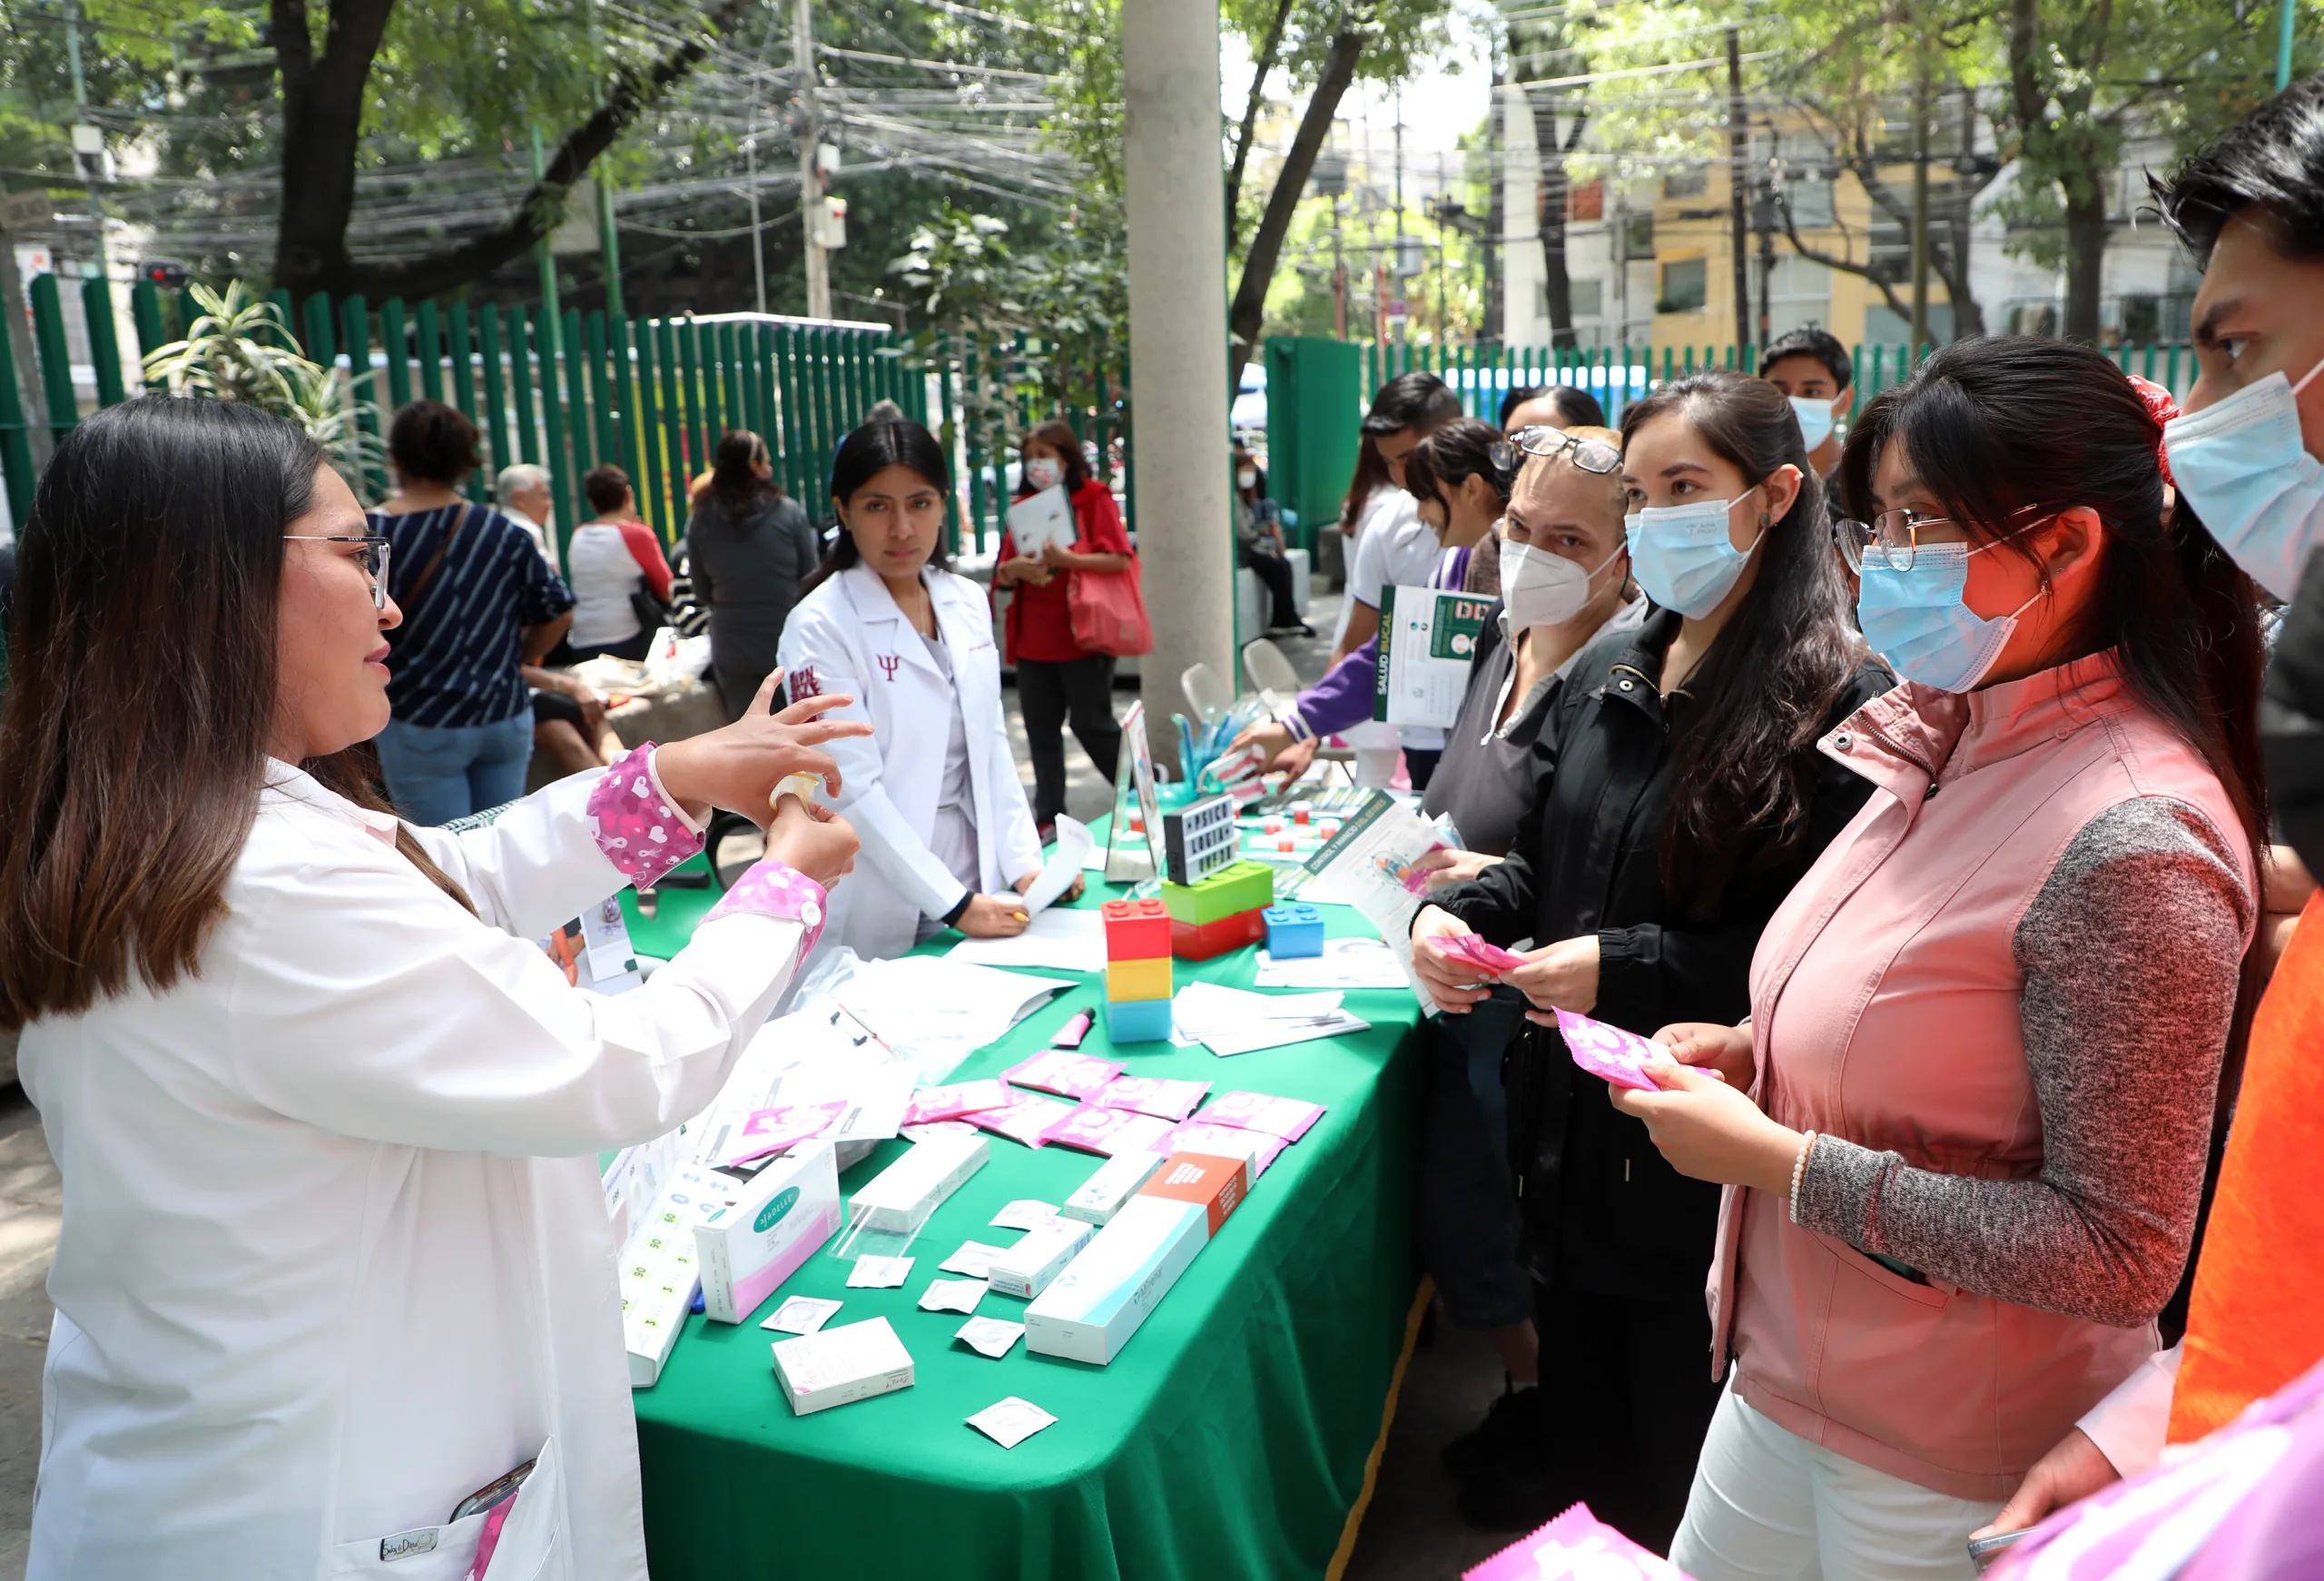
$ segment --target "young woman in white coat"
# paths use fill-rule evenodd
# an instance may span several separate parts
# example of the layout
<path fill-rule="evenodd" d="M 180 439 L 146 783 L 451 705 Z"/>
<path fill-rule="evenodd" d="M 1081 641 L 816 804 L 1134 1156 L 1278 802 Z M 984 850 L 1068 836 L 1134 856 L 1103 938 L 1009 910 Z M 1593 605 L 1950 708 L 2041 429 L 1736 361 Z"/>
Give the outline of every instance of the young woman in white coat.
<path fill-rule="evenodd" d="M 863 869 L 838 899 L 829 937 L 868 959 L 898 956 L 949 925 L 975 937 L 1016 934 L 1028 921 L 1013 893 L 1028 886 L 1042 865 L 1041 848 L 1008 736 L 990 608 L 981 588 L 945 568 L 940 547 L 950 483 L 945 454 L 925 426 L 901 420 L 866 423 L 850 433 L 834 459 L 832 499 L 842 529 L 786 624 L 778 652 L 795 695 L 845 691 L 857 700 L 838 716 L 869 720 L 873 737 L 832 745 L 847 780 L 839 805 L 862 837 Z"/>
<path fill-rule="evenodd" d="M 20 546 L 0 775 L 0 1024 L 22 1027 L 21 1069 L 64 1181 L 30 1576 L 459 1581 L 492 1530 L 486 1577 L 645 1579 L 639 1473 L 612 1244 L 593 1155 L 658 1135 L 706 1105 L 812 946 L 856 842 L 843 821 L 787 799 L 768 827 L 768 853 L 652 980 L 616 999 L 575 989 L 534 940 L 693 851 L 714 805 L 767 818 L 769 790 L 793 770 L 841 776 L 818 745 L 864 728 L 812 717 L 845 698 L 754 710 L 731 727 L 560 781 L 470 828 L 412 828 L 386 810 L 366 742 L 388 723 L 386 547 L 319 450 L 290 425 L 244 405 L 148 397 L 101 412 L 69 436 L 41 480 Z M 512 1503 L 452 1518 L 469 1496 L 530 1463 Z"/>

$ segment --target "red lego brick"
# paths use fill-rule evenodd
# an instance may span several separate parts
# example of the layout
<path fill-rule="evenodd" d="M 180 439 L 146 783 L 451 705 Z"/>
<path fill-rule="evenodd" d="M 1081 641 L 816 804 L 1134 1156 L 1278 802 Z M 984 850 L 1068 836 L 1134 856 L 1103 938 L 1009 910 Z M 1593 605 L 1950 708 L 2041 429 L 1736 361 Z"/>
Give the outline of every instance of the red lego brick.
<path fill-rule="evenodd" d="M 1101 906 L 1108 961 L 1167 958 L 1174 952 L 1171 919 L 1161 899 L 1151 898 L 1143 900 L 1108 900 Z"/>
<path fill-rule="evenodd" d="M 1262 908 L 1256 908 L 1201 924 L 1185 924 L 1173 919 L 1170 924 L 1171 954 L 1182 960 L 1206 960 L 1246 945 L 1264 942 L 1265 930 Z"/>

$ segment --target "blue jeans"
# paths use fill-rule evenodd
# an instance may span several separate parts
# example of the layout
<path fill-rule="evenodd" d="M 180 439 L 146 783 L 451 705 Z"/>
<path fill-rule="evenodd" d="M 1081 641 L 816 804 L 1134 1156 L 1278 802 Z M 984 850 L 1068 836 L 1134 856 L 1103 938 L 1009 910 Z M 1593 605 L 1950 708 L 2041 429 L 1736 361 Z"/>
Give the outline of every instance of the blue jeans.
<path fill-rule="evenodd" d="M 533 743 L 534 721 L 529 710 L 507 720 L 482 726 L 421 726 L 391 720 L 376 742 L 389 795 L 401 816 L 414 825 L 438 825 L 517 799 L 523 795 Z"/>
<path fill-rule="evenodd" d="M 1436 1283 L 1449 1319 L 1461 1328 L 1489 1330 L 1514 1326 L 1532 1317 L 1531 1291 L 1516 1261 L 1518 1222 L 1508 1160 L 1507 1106 L 1502 1074 L 1502 1056 L 1521 1023 L 1524 1001 L 1505 986 L 1462 1015 L 1439 1015 L 1428 1026 L 1428 1084 L 1421 1156 L 1416 1225 L 1422 1260 Z"/>

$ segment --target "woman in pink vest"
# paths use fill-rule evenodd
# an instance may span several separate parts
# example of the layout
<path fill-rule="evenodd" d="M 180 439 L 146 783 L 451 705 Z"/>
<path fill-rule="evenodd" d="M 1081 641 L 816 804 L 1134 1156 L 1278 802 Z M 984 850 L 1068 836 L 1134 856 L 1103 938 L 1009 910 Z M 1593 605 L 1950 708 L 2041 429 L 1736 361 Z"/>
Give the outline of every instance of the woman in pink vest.
<path fill-rule="evenodd" d="M 1908 383 L 1876 400 L 1849 438 L 1840 473 L 1865 636 L 1905 680 L 1826 735 L 1820 749 L 1871 783 L 1872 797 L 1775 913 L 1754 954 L 1748 1023 L 1665 1028 L 1677 1063 L 1654 1067 L 1662 1092 L 1615 1094 L 1679 1171 L 1727 1184 L 1711 1288 L 1715 1366 L 1734 1363 L 1670 1557 L 1692 1577 L 1967 1576 L 1965 1545 L 2049 1445 L 2156 1349 L 2155 1318 L 2179 1280 L 2196 1218 L 2216 1082 L 2254 919 L 2253 855 L 2264 821 L 2255 716 L 2261 662 L 2254 588 L 2187 509 L 2166 515 L 2158 417 L 2107 358 L 2062 342 L 1997 338 L 1940 350 Z"/>

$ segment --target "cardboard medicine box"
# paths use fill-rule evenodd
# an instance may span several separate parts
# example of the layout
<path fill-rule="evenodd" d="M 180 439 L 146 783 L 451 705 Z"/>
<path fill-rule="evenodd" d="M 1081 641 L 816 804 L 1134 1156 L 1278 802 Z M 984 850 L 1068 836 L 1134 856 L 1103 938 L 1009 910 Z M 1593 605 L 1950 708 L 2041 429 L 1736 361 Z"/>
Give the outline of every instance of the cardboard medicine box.
<path fill-rule="evenodd" d="M 1103 1227 L 1165 1161 L 1163 1155 L 1148 1151 L 1134 1151 L 1113 1156 L 1062 1203 L 1060 1214 Z"/>
<path fill-rule="evenodd" d="M 915 1382 L 913 1360 L 883 1316 L 772 1344 L 773 1368 L 784 1394 L 796 1415 L 803 1415 L 908 1388 Z"/>
<path fill-rule="evenodd" d="M 1196 1257 L 1208 1238 L 1208 1216 L 1199 1204 L 1138 1194 L 1127 1203 L 1024 1312 L 1028 1351 L 1104 1365 L 1115 1358 Z"/>
<path fill-rule="evenodd" d="M 694 1230 L 705 1316 L 711 1320 L 733 1324 L 743 1321 L 774 1290 L 830 1239 L 842 1219 L 835 1151 L 831 1144 L 811 1142 L 764 1168 L 737 1193 L 734 1201 L 713 1211 Z"/>
<path fill-rule="evenodd" d="M 990 1157 L 988 1140 L 982 1135 L 939 1134 L 925 1136 L 850 1199 L 851 1222 L 878 1231 L 915 1232 L 933 1210 L 982 1166 Z"/>
<path fill-rule="evenodd" d="M 1090 1223 L 1059 1215 L 1026 1232 L 1017 1242 L 991 1260 L 988 1271 L 990 1290 L 996 1293 L 1027 1299 L 1037 1297 L 1050 1285 L 1096 1232 Z"/>
<path fill-rule="evenodd" d="M 1207 1220 L 1206 1234 L 1214 1235 L 1248 1193 L 1253 1177 L 1248 1158 L 1217 1156 L 1189 1152 L 1174 1152 L 1166 1159 L 1163 1167 L 1139 1188 L 1137 1195 L 1191 1202 L 1203 1208 Z"/>

